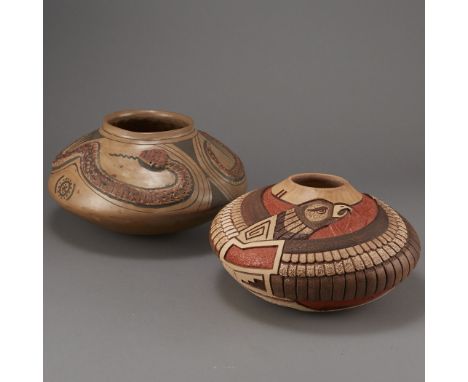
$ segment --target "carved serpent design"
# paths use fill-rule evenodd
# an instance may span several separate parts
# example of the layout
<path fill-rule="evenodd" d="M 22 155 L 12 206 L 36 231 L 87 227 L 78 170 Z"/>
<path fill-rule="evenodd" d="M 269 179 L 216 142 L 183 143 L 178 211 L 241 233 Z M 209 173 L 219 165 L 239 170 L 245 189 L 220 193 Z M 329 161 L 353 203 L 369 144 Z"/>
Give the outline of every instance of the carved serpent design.
<path fill-rule="evenodd" d="M 85 180 L 93 188 L 114 199 L 141 207 L 160 208 L 176 204 L 187 200 L 194 191 L 194 179 L 186 166 L 170 158 L 164 150 L 160 149 L 143 150 L 138 156 L 120 154 L 111 154 L 115 156 L 121 156 L 130 159 L 135 159 L 143 167 L 151 171 L 160 171 L 167 170 L 175 174 L 175 181 L 170 185 L 160 188 L 144 188 L 125 183 L 111 176 L 101 168 L 99 159 L 100 153 L 100 145 L 98 141 L 92 141 L 65 150 L 56 157 L 52 164 L 53 170 L 59 169 L 79 159 L 79 166 Z"/>

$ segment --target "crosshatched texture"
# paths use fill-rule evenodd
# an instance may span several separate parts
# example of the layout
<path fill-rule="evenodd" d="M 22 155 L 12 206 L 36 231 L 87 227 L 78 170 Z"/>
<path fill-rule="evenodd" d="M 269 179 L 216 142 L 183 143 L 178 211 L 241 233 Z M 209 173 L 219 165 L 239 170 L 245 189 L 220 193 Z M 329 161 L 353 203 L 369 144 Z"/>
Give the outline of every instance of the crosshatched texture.
<path fill-rule="evenodd" d="M 242 162 L 229 148 L 208 134 L 194 129 L 191 118 L 175 113 L 152 111 L 131 111 L 115 113 L 106 117 L 102 128 L 77 140 L 57 155 L 52 164 L 52 171 L 49 178 L 49 191 L 53 198 L 63 207 L 80 216 L 111 229 L 122 232 L 144 234 L 166 233 L 189 227 L 209 219 L 225 204 L 246 191 L 246 179 Z"/>
<path fill-rule="evenodd" d="M 416 265 L 420 255 L 420 243 L 416 233 L 408 221 L 385 203 L 369 195 L 358 193 L 345 179 L 323 174 L 308 174 L 312 177 L 325 180 L 336 180 L 337 184 L 327 187 L 311 187 L 297 183 L 295 175 L 275 185 L 256 190 L 238 198 L 221 210 L 212 223 L 210 234 L 210 242 L 226 270 L 243 286 L 254 294 L 268 301 L 301 310 L 318 311 L 344 309 L 364 304 L 384 295 L 406 278 Z"/>

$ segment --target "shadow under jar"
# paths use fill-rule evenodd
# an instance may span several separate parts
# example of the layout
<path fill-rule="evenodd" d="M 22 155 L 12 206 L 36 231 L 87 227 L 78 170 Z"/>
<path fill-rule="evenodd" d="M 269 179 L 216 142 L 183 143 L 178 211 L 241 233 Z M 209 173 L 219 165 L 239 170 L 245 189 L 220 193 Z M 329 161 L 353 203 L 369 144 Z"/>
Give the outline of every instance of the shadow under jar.
<path fill-rule="evenodd" d="M 242 162 L 230 149 L 209 134 L 195 129 L 191 118 L 177 113 L 149 110 L 133 110 L 113 113 L 105 117 L 101 128 L 78 139 L 57 155 L 53 162 L 48 184 L 49 193 L 62 207 L 81 217 L 115 231 L 134 234 L 157 234 L 168 233 L 191 227 L 209 220 L 221 207 L 246 191 L 246 178 Z"/>

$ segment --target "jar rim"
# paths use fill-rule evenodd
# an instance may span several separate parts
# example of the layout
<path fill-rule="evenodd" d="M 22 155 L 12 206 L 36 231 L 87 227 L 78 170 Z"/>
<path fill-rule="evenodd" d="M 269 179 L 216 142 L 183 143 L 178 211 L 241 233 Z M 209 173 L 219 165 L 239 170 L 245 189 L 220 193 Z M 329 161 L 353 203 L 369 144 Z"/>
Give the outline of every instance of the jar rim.
<path fill-rule="evenodd" d="M 319 173 L 301 173 L 299 174 L 294 174 L 276 184 L 272 188 L 272 193 L 281 199 L 296 205 L 315 199 L 324 199 L 334 203 L 344 203 L 350 205 L 356 204 L 362 200 L 362 193 L 357 190 L 345 179 L 335 175 Z"/>
<path fill-rule="evenodd" d="M 110 138 L 141 141 L 158 141 L 183 137 L 194 132 L 194 124 L 192 119 L 188 116 L 178 113 L 160 110 L 142 109 L 134 109 L 114 112 L 105 116 L 100 131 Z"/>

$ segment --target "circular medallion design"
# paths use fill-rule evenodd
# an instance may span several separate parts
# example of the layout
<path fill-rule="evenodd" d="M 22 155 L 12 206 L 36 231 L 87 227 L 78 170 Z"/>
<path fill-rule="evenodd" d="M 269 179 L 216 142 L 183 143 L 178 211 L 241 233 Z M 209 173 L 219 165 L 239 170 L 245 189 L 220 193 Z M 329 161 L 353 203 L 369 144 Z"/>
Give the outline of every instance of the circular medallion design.
<path fill-rule="evenodd" d="M 68 177 L 62 176 L 57 181 L 55 187 L 55 192 L 59 197 L 60 198 L 66 200 L 70 199 L 73 194 L 75 188 L 75 184 Z"/>

